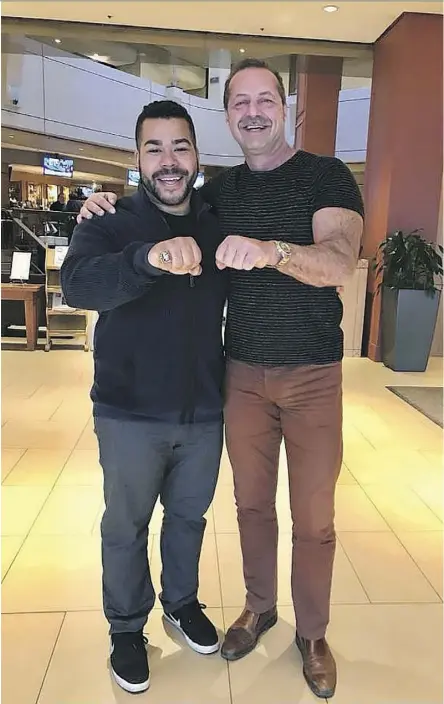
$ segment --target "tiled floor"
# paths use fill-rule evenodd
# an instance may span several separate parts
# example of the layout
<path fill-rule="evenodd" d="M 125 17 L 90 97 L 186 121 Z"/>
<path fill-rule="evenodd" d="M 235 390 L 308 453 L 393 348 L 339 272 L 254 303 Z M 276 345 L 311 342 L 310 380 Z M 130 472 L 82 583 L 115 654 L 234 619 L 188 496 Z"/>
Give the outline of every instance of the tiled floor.
<path fill-rule="evenodd" d="M 92 366 L 90 354 L 57 350 L 48 353 L 2 352 L 2 578 L 2 661 L 2 704 L 110 704 L 134 701 L 113 684 L 107 666 L 107 626 L 101 612 L 99 521 L 102 510 L 101 475 L 91 423 L 88 389 Z M 337 492 L 337 525 L 339 541 L 335 567 L 329 639 L 338 663 L 339 680 L 335 704 L 437 704 L 442 701 L 442 535 L 443 495 L 441 430 L 384 388 L 393 383 L 435 385 L 442 384 L 441 360 L 432 360 L 427 374 L 399 376 L 367 360 L 349 359 L 345 363 L 345 446 L 344 465 Z M 294 621 L 289 583 L 291 531 L 285 473 L 285 459 L 283 453 L 277 501 L 280 515 L 279 622 L 250 657 L 229 666 L 218 656 L 201 657 L 189 651 L 162 621 L 158 604 L 147 625 L 153 686 L 136 700 L 142 704 L 301 704 L 316 701 L 304 683 L 294 639 Z M 211 509 L 201 562 L 201 599 L 222 632 L 238 614 L 244 601 L 240 553 L 229 463 L 224 456 L 216 498 Z M 158 543 L 161 515 L 156 508 L 149 548 L 157 586 L 160 560 Z"/>

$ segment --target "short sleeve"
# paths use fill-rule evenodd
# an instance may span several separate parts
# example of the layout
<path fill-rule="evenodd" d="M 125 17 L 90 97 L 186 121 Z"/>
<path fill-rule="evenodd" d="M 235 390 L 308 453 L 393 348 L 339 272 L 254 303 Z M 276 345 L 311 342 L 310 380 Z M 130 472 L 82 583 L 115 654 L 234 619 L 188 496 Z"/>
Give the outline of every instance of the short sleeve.
<path fill-rule="evenodd" d="M 364 218 L 364 205 L 360 190 L 354 177 L 350 170 L 343 162 L 335 158 L 327 160 L 321 169 L 315 184 L 314 205 L 314 212 L 324 208 L 329 208 L 333 207 L 342 208 L 354 211 Z"/>

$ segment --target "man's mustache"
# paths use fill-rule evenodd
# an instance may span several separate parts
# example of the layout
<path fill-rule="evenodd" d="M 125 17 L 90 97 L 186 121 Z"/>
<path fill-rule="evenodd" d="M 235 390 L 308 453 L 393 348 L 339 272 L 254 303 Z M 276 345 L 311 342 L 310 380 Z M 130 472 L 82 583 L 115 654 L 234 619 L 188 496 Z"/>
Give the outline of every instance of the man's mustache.
<path fill-rule="evenodd" d="M 243 118 L 239 123 L 239 128 L 243 129 L 249 127 L 267 127 L 271 125 L 271 121 L 270 121 L 262 117 L 258 116 L 254 118 Z"/>

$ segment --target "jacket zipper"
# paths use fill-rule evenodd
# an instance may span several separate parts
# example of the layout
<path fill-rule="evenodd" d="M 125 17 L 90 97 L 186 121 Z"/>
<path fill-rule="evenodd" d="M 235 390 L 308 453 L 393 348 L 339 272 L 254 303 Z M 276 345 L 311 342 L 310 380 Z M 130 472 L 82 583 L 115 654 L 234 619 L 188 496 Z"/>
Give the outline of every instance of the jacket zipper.
<path fill-rule="evenodd" d="M 194 424 L 195 420 L 195 412 L 196 376 L 197 375 L 196 362 L 197 354 L 194 347 L 189 353 L 188 360 L 188 366 L 189 372 L 188 377 L 189 381 L 187 394 L 190 398 L 186 400 L 180 415 L 180 424 L 182 425 L 187 423 Z M 190 331 L 190 339 L 194 341 L 196 319 L 195 318 L 194 307 L 191 308 Z M 205 205 L 196 212 L 196 220 L 198 224 L 201 215 L 207 209 Z M 189 274 L 189 284 L 190 288 L 195 288 L 195 277 Z M 165 217 L 160 213 L 161 217 L 170 233 L 171 230 Z"/>

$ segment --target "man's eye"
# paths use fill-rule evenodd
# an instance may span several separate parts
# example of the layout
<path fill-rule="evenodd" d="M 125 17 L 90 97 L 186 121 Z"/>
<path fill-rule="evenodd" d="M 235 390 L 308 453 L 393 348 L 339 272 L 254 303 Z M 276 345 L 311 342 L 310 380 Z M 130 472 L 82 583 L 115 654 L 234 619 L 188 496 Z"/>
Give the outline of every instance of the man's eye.
<path fill-rule="evenodd" d="M 176 149 L 176 151 L 181 152 L 188 152 L 189 150 L 189 148 L 187 147 L 180 147 Z"/>
<path fill-rule="evenodd" d="M 152 154 L 159 153 L 160 151 L 160 149 L 156 148 L 152 148 L 147 151 L 147 153 Z"/>

